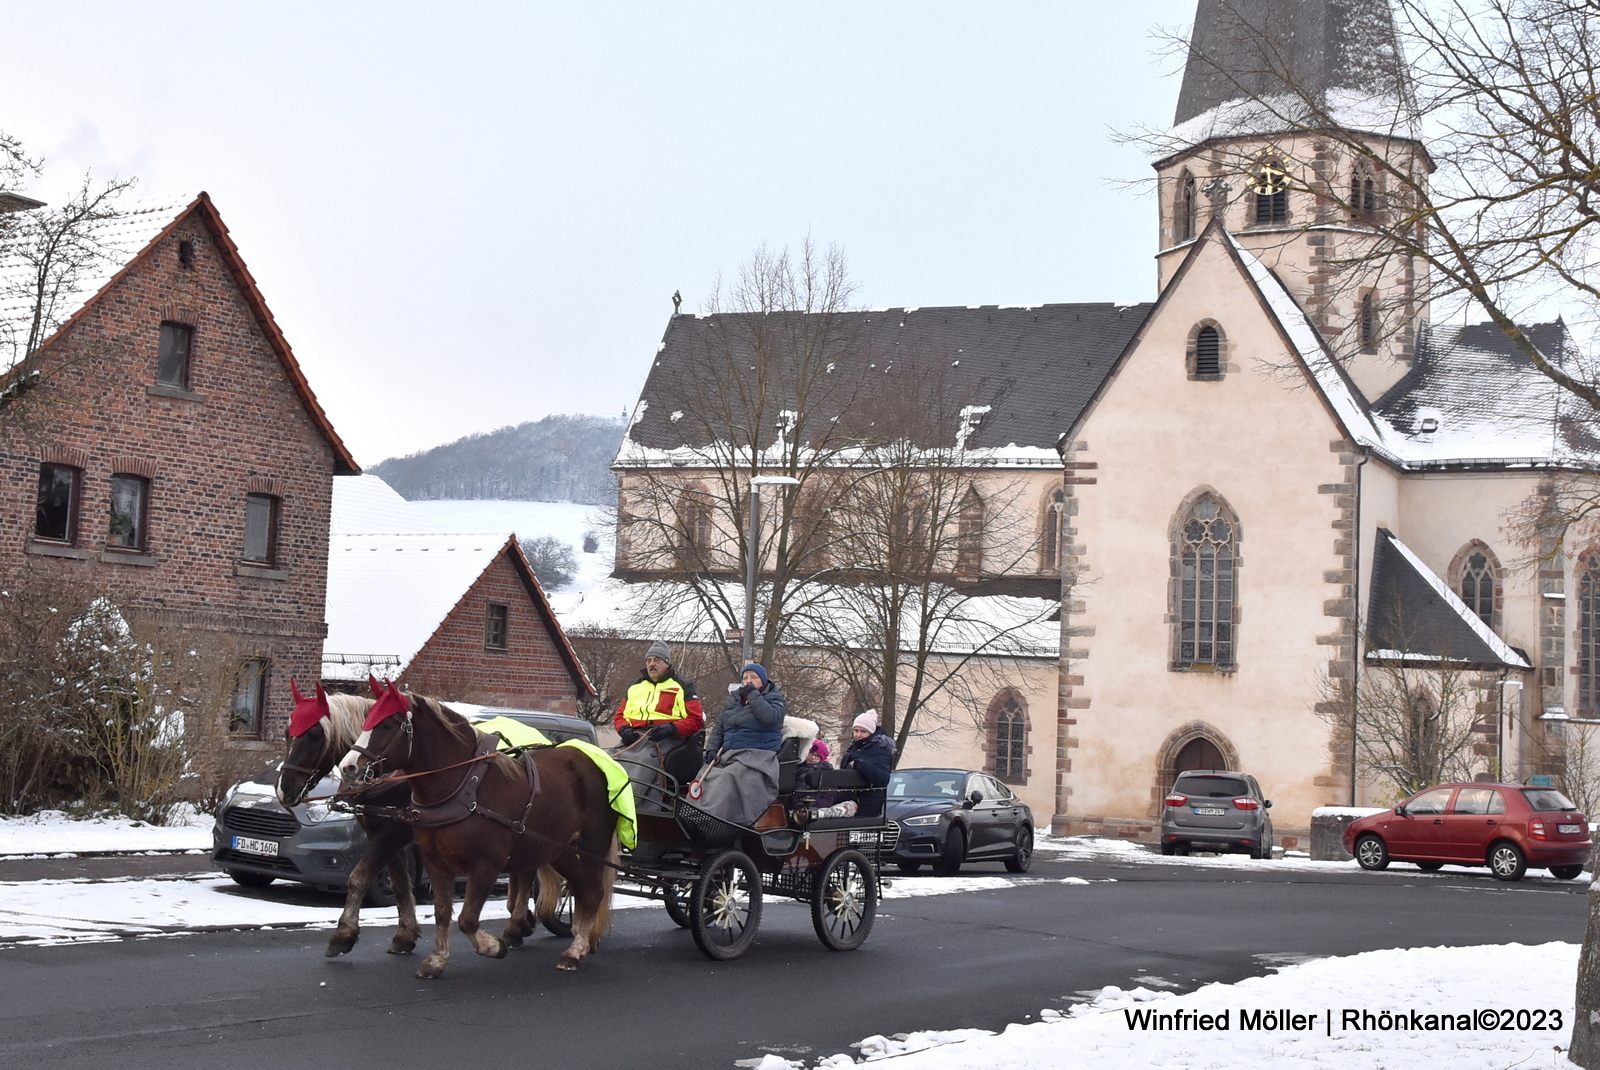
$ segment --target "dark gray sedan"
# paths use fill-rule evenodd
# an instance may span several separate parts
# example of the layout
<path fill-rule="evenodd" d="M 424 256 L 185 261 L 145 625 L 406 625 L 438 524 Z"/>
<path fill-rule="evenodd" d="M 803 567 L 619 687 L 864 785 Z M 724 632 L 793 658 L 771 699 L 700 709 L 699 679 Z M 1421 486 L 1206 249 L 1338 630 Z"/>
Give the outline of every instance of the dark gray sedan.
<path fill-rule="evenodd" d="M 900 831 L 895 851 L 887 857 L 904 873 L 913 873 L 926 863 L 939 875 L 953 875 L 967 862 L 1002 862 L 1011 873 L 1027 872 L 1033 855 L 1035 825 L 1031 809 L 996 778 L 981 772 L 957 769 L 899 769 L 892 774 L 888 787 L 886 817 L 899 825 Z"/>

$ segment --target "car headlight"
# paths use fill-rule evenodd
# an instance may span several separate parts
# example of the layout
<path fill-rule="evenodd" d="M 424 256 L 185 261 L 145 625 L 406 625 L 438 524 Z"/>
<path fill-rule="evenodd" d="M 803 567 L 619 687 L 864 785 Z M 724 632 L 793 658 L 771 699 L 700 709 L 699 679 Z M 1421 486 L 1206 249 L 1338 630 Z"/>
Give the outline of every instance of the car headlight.
<path fill-rule="evenodd" d="M 945 815 L 942 813 L 931 814 L 916 816 L 903 819 L 902 824 L 909 826 L 925 826 L 938 824 Z"/>
<path fill-rule="evenodd" d="M 251 799 L 276 799 L 276 788 L 252 782 L 241 782 L 233 787 L 225 800 L 225 804 Z"/>
<path fill-rule="evenodd" d="M 328 817 L 330 812 L 329 807 L 325 801 L 317 800 L 304 804 L 303 809 L 307 819 L 313 823 L 320 823 Z"/>

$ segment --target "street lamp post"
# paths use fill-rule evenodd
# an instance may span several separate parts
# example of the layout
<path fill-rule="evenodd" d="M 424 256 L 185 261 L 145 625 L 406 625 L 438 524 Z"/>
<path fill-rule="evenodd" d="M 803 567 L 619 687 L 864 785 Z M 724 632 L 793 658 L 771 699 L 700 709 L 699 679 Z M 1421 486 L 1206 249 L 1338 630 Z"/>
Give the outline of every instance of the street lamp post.
<path fill-rule="evenodd" d="M 759 563 L 759 547 L 761 488 L 768 485 L 789 486 L 798 486 L 800 481 L 792 477 L 782 476 L 754 476 L 749 482 L 750 514 L 745 573 L 745 606 L 742 651 L 743 661 L 747 664 L 753 661 L 753 638 L 756 582 Z"/>

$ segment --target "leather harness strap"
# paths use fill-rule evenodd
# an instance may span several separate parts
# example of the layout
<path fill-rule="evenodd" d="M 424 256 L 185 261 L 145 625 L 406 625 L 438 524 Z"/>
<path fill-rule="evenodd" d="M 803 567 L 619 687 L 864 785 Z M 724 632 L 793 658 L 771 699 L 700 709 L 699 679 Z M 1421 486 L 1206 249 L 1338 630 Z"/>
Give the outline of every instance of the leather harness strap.
<path fill-rule="evenodd" d="M 476 760 L 492 757 L 497 749 L 497 737 L 481 736 L 476 745 L 474 760 L 460 784 L 447 798 L 438 803 L 425 805 L 414 803 L 403 811 L 402 819 L 424 828 L 438 828 L 458 823 L 475 814 L 492 820 L 519 835 L 527 833 L 526 822 L 534 800 L 540 792 L 540 779 L 532 754 L 525 750 L 520 757 L 525 771 L 528 789 L 527 801 L 521 818 L 515 821 L 478 803 L 477 796 L 485 769 Z"/>

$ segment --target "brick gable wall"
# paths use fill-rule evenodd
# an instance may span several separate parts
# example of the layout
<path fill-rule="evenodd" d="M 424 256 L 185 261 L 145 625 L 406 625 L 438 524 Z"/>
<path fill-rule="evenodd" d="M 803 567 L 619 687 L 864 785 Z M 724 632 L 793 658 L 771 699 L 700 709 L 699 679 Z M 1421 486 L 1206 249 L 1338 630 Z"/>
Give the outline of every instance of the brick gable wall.
<path fill-rule="evenodd" d="M 508 550 L 501 553 L 473 585 L 407 668 L 404 678 L 410 690 L 460 701 L 576 714 L 579 688 L 560 653 L 557 640 L 547 627 Z M 487 606 L 492 603 L 508 606 L 507 649 L 490 651 L 485 647 Z"/>
<path fill-rule="evenodd" d="M 270 659 L 262 739 L 280 739 L 290 705 L 288 676 L 314 681 L 320 670 L 334 450 L 313 420 L 243 295 L 199 210 L 192 210 L 168 234 L 146 250 L 40 355 L 47 383 L 39 389 L 42 432 L 0 439 L 0 576 L 30 571 L 93 584 L 133 614 L 142 614 L 235 640 L 240 655 Z M 83 470 L 76 540 L 68 552 L 32 540 L 39 467 L 42 460 L 73 462 Z M 109 477 L 130 470 L 150 478 L 147 554 L 121 555 L 106 550 Z M 281 497 L 277 560 L 271 570 L 242 566 L 246 494 L 265 490 Z M 161 321 L 187 322 L 194 330 L 188 391 L 155 390 Z M 179 242 L 194 242 L 194 262 L 179 263 Z"/>

